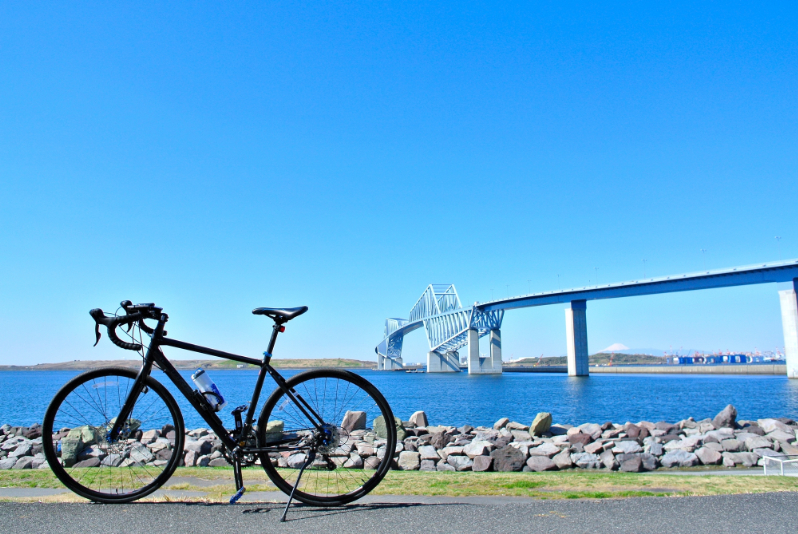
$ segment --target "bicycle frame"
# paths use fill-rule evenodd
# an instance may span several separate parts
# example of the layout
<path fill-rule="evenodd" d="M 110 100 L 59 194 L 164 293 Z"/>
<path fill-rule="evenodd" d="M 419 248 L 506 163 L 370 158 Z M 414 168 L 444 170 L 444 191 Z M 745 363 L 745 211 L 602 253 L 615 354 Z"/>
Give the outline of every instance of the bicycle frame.
<path fill-rule="evenodd" d="M 325 422 L 297 392 L 288 387 L 285 380 L 270 364 L 274 347 L 278 333 L 284 330 L 280 324 L 274 325 L 268 347 L 262 361 L 165 337 L 163 328 L 168 320 L 167 314 L 161 314 L 152 336 L 142 367 L 139 372 L 112 429 L 108 432 L 108 439 L 116 440 L 124 423 L 128 418 L 140 393 L 144 389 L 146 378 L 150 375 L 153 365 L 157 365 L 174 384 L 229 450 L 235 453 L 243 452 L 250 453 L 267 452 L 292 449 L 281 449 L 279 441 L 268 447 L 246 447 L 246 438 L 249 434 L 254 420 L 254 415 L 266 375 L 270 374 L 278 386 L 297 406 L 318 431 Z M 170 346 L 193 352 L 205 354 L 260 367 L 256 384 L 241 432 L 237 437 L 227 430 L 220 419 L 201 394 L 191 387 L 160 350 L 160 346 Z M 236 437 L 241 438 L 237 443 Z"/>

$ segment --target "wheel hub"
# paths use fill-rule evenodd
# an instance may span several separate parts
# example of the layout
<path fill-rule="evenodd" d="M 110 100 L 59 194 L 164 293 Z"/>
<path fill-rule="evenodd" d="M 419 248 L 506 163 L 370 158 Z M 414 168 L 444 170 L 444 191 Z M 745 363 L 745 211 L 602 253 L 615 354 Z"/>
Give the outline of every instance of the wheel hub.
<path fill-rule="evenodd" d="M 336 426 L 327 424 L 322 426 L 321 431 L 317 431 L 317 442 L 318 444 L 317 449 L 320 454 L 329 454 L 335 451 L 339 447 L 342 434 L 342 429 Z"/>

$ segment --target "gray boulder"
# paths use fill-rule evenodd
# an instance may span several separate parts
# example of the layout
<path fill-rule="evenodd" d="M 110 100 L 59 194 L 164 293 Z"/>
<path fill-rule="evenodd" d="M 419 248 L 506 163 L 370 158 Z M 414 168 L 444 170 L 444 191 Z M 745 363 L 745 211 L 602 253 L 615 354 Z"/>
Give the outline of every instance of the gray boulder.
<path fill-rule="evenodd" d="M 374 419 L 374 430 L 378 437 L 383 439 L 387 439 L 387 426 L 384 417 L 381 415 Z M 400 418 L 394 417 L 395 426 L 397 431 L 397 441 L 403 441 L 406 437 L 406 432 Z"/>
<path fill-rule="evenodd" d="M 664 454 L 664 450 L 662 444 L 654 442 L 652 442 L 646 447 L 645 451 L 649 454 L 655 456 L 661 456 Z"/>
<path fill-rule="evenodd" d="M 760 457 L 756 464 L 759 466 L 764 466 L 765 462 L 764 457 L 781 458 L 786 458 L 785 454 L 768 449 L 757 449 L 752 452 Z M 769 462 L 769 465 L 774 467 L 776 466 L 774 462 Z"/>
<path fill-rule="evenodd" d="M 417 427 L 422 427 L 426 428 L 428 425 L 428 419 L 424 411 L 416 411 L 410 416 L 409 422 Z"/>
<path fill-rule="evenodd" d="M 698 449 L 695 454 L 699 459 L 703 465 L 714 465 L 719 464 L 722 460 L 722 456 L 720 452 L 714 449 L 705 446 Z"/>
<path fill-rule="evenodd" d="M 490 442 L 486 441 L 479 441 L 475 440 L 463 447 L 463 453 L 467 455 L 469 458 L 473 459 L 478 456 L 488 456 L 494 447 Z"/>
<path fill-rule="evenodd" d="M 739 452 L 735 453 L 725 452 L 722 455 L 724 465 L 733 466 L 742 465 L 746 467 L 752 467 L 756 465 L 759 459 L 758 456 L 750 452 Z"/>
<path fill-rule="evenodd" d="M 642 458 L 637 455 L 630 455 L 624 459 L 624 460 L 620 465 L 620 470 L 624 472 L 639 472 L 643 470 L 643 465 Z"/>
<path fill-rule="evenodd" d="M 591 443 L 584 446 L 584 452 L 595 454 L 599 454 L 599 455 L 612 445 L 612 442 L 595 441 Z"/>
<path fill-rule="evenodd" d="M 288 457 L 287 461 L 290 468 L 297 469 L 301 468 L 304 464 L 306 460 L 306 455 L 303 453 L 298 453 L 292 455 Z"/>
<path fill-rule="evenodd" d="M 600 425 L 593 423 L 585 423 L 578 427 L 583 434 L 588 434 L 594 441 L 600 438 L 603 432 L 603 431 Z"/>
<path fill-rule="evenodd" d="M 588 469 L 598 469 L 602 467 L 601 462 L 599 456 L 594 454 L 586 453 L 575 453 L 571 455 L 571 459 L 574 464 L 578 467 Z"/>
<path fill-rule="evenodd" d="M 106 456 L 101 460 L 101 466 L 112 467 L 117 467 L 121 464 L 124 459 L 121 455 L 117 454 L 110 454 Z"/>
<path fill-rule="evenodd" d="M 473 465 L 473 461 L 466 456 L 456 456 L 452 455 L 447 457 L 447 463 L 453 467 L 454 467 L 456 471 L 465 471 L 470 470 Z"/>
<path fill-rule="evenodd" d="M 678 449 L 667 452 L 660 460 L 662 466 L 667 468 L 676 467 L 690 467 L 698 464 L 699 460 L 696 454 L 681 449 Z"/>
<path fill-rule="evenodd" d="M 209 454 L 211 452 L 212 444 L 210 441 L 204 440 L 186 440 L 183 450 L 195 452 L 198 456 L 205 455 Z"/>
<path fill-rule="evenodd" d="M 420 462 L 420 466 L 419 470 L 422 471 L 436 471 L 436 461 L 430 460 L 423 460 Z"/>
<path fill-rule="evenodd" d="M 440 458 L 435 448 L 429 445 L 426 445 L 419 447 L 418 451 L 420 454 L 422 460 L 429 460 L 436 461 Z M 357 450 L 360 450 L 359 446 Z"/>
<path fill-rule="evenodd" d="M 552 460 L 559 469 L 564 469 L 571 468 L 573 465 L 569 451 L 566 449 L 561 452 L 553 457 Z"/>
<path fill-rule="evenodd" d="M 536 415 L 529 428 L 529 434 L 534 436 L 537 435 L 541 435 L 549 431 L 552 421 L 552 417 L 550 413 L 546 412 L 541 412 Z"/>
<path fill-rule="evenodd" d="M 479 472 L 489 471 L 491 468 L 493 463 L 493 459 L 488 456 L 477 456 L 473 458 L 472 471 Z"/>
<path fill-rule="evenodd" d="M 160 429 L 153 429 L 143 432 L 143 433 L 140 439 L 140 442 L 146 445 L 146 444 L 153 443 L 156 439 L 160 437 Z"/>
<path fill-rule="evenodd" d="M 583 447 L 593 441 L 593 438 L 589 434 L 585 434 L 580 432 L 568 435 L 568 442 L 573 445 L 577 444 L 581 444 Z"/>
<path fill-rule="evenodd" d="M 551 443 L 544 443 L 537 447 L 530 448 L 528 451 L 530 456 L 544 456 L 550 458 L 560 453 L 561 449 Z"/>
<path fill-rule="evenodd" d="M 514 447 L 507 446 L 501 449 L 494 450 L 490 455 L 493 460 L 493 466 L 495 471 L 506 472 L 521 471 L 526 460 L 526 455 L 518 449 Z"/>
<path fill-rule="evenodd" d="M 75 462 L 74 467 L 78 468 L 95 467 L 99 467 L 101 464 L 101 460 L 95 456 L 90 458 L 76 463 Z"/>
<path fill-rule="evenodd" d="M 417 452 L 412 452 L 404 451 L 399 454 L 398 465 L 401 470 L 409 471 L 410 470 L 418 470 L 420 467 L 420 454 Z"/>
<path fill-rule="evenodd" d="M 344 468 L 353 469 L 362 469 L 364 465 L 364 461 L 360 455 L 354 452 L 353 451 L 343 465 Z"/>
<path fill-rule="evenodd" d="M 436 470 L 439 471 L 456 471 L 456 468 L 444 461 L 440 461 L 436 466 Z"/>
<path fill-rule="evenodd" d="M 608 469 L 613 470 L 618 469 L 620 465 L 614 454 L 609 449 L 600 453 L 599 458 L 603 466 Z"/>
<path fill-rule="evenodd" d="M 16 462 L 13 467 L 13 469 L 30 469 L 35 458 L 28 456 L 24 456 L 22 457 L 18 457 Z"/>
<path fill-rule="evenodd" d="M 652 471 L 658 468 L 658 458 L 650 454 L 645 453 L 640 456 L 642 461 L 643 469 L 647 471 Z"/>
<path fill-rule="evenodd" d="M 617 441 L 612 451 L 612 452 L 616 454 L 628 454 L 639 453 L 643 451 L 642 447 L 635 441 Z"/>
<path fill-rule="evenodd" d="M 734 428 L 736 424 L 737 411 L 733 405 L 729 404 L 719 413 L 715 417 L 712 422 L 716 429 L 723 428 Z"/>
<path fill-rule="evenodd" d="M 144 464 L 154 460 L 154 456 L 146 446 L 140 443 L 136 442 L 131 445 L 128 456 L 132 461 Z"/>
<path fill-rule="evenodd" d="M 346 411 L 342 422 L 340 426 L 349 432 L 357 430 L 362 430 L 366 428 L 367 416 L 366 411 Z"/>
<path fill-rule="evenodd" d="M 724 451 L 729 452 L 737 452 L 741 451 L 743 447 L 743 443 L 736 439 L 726 439 L 721 441 L 721 445 Z"/>
<path fill-rule="evenodd" d="M 780 430 L 784 432 L 791 432 L 792 430 L 789 426 L 782 422 L 776 419 L 772 419 L 761 419 L 757 421 L 758 426 L 763 429 L 764 433 L 769 433 L 776 430 Z"/>
<path fill-rule="evenodd" d="M 778 429 L 771 432 L 766 435 L 767 438 L 785 443 L 792 443 L 796 441 L 796 436 L 794 432 L 786 432 Z"/>
<path fill-rule="evenodd" d="M 199 456 L 196 452 L 192 451 L 186 451 L 184 458 L 184 465 L 187 467 L 193 467 L 196 463 L 196 461 Z"/>
<path fill-rule="evenodd" d="M 557 470 L 557 465 L 553 461 L 546 456 L 531 456 L 526 462 L 526 464 L 530 470 L 537 472 L 547 471 L 552 470 Z"/>
<path fill-rule="evenodd" d="M 31 455 L 32 444 L 29 442 L 24 442 L 19 444 L 15 449 L 8 454 L 8 457 L 20 457 L 27 456 Z"/>
<path fill-rule="evenodd" d="M 745 440 L 745 447 L 748 451 L 752 451 L 761 448 L 765 448 L 772 449 L 773 445 L 769 439 L 762 437 L 750 437 Z"/>
<path fill-rule="evenodd" d="M 499 419 L 495 424 L 494 422 L 493 429 L 495 430 L 499 430 L 505 427 L 509 422 L 509 418 L 505 417 Z"/>

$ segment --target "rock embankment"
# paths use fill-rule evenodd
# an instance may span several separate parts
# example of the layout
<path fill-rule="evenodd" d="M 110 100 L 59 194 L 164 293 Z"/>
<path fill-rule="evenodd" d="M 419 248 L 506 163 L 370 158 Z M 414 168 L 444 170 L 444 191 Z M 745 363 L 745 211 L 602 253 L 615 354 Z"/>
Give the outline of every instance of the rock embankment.
<path fill-rule="evenodd" d="M 674 423 L 663 422 L 587 423 L 581 425 L 553 424 L 551 414 L 539 412 L 529 426 L 503 417 L 490 428 L 465 425 L 460 427 L 430 425 L 424 412 L 416 412 L 407 421 L 395 420 L 399 438 L 394 453 L 394 468 L 404 470 L 439 471 L 543 471 L 573 469 L 598 469 L 636 472 L 667 468 L 721 465 L 731 467 L 763 465 L 763 457 L 798 455 L 798 423 L 788 418 L 770 418 L 753 421 L 737 420 L 735 407 L 729 405 L 714 418 L 697 421 L 691 418 Z M 54 437 L 61 441 L 62 462 L 77 467 L 146 465 L 164 465 L 174 452 L 175 436 L 173 427 L 140 432 L 116 451 L 100 446 L 92 432 L 81 429 L 62 429 Z M 335 464 L 348 469 L 373 469 L 386 454 L 385 422 L 378 418 L 371 429 L 365 429 L 366 414 L 349 411 L 343 418 L 340 445 L 328 455 Z M 5 425 L 0 428 L 0 469 L 48 468 L 42 452 L 41 428 L 38 424 L 28 428 Z M 205 428 L 187 431 L 181 466 L 228 466 L 220 440 Z M 272 453 L 269 460 L 278 467 L 299 468 L 304 462 L 304 453 Z"/>

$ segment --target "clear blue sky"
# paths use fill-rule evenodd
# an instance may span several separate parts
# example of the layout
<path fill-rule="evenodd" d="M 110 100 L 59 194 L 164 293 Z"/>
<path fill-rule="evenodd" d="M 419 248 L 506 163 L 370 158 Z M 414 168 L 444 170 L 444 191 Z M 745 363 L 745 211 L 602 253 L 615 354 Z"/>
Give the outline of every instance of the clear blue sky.
<path fill-rule="evenodd" d="M 397 3 L 171 3 L 165 6 L 5 2 L 0 15 L 0 365 L 126 356 L 105 340 L 94 350 L 90 307 L 112 310 L 121 299 L 158 302 L 172 316 L 168 329 L 174 337 L 254 356 L 265 348 L 267 320 L 249 315 L 253 307 L 308 305 L 311 312 L 290 324 L 276 351 L 283 357 L 349 357 L 372 360 L 386 317 L 404 317 L 428 283 L 455 283 L 465 303 L 529 291 L 563 288 L 631 279 L 648 276 L 723 267 L 798 257 L 798 8 L 795 3 L 680 5 L 600 4 L 485 5 Z M 588 314 L 590 351 L 621 341 L 632 348 L 773 349 L 784 345 L 775 285 L 590 303 Z M 507 313 L 503 330 L 504 358 L 566 353 L 562 305 Z M 406 361 L 421 361 L 427 349 L 419 331 L 406 341 Z"/>

